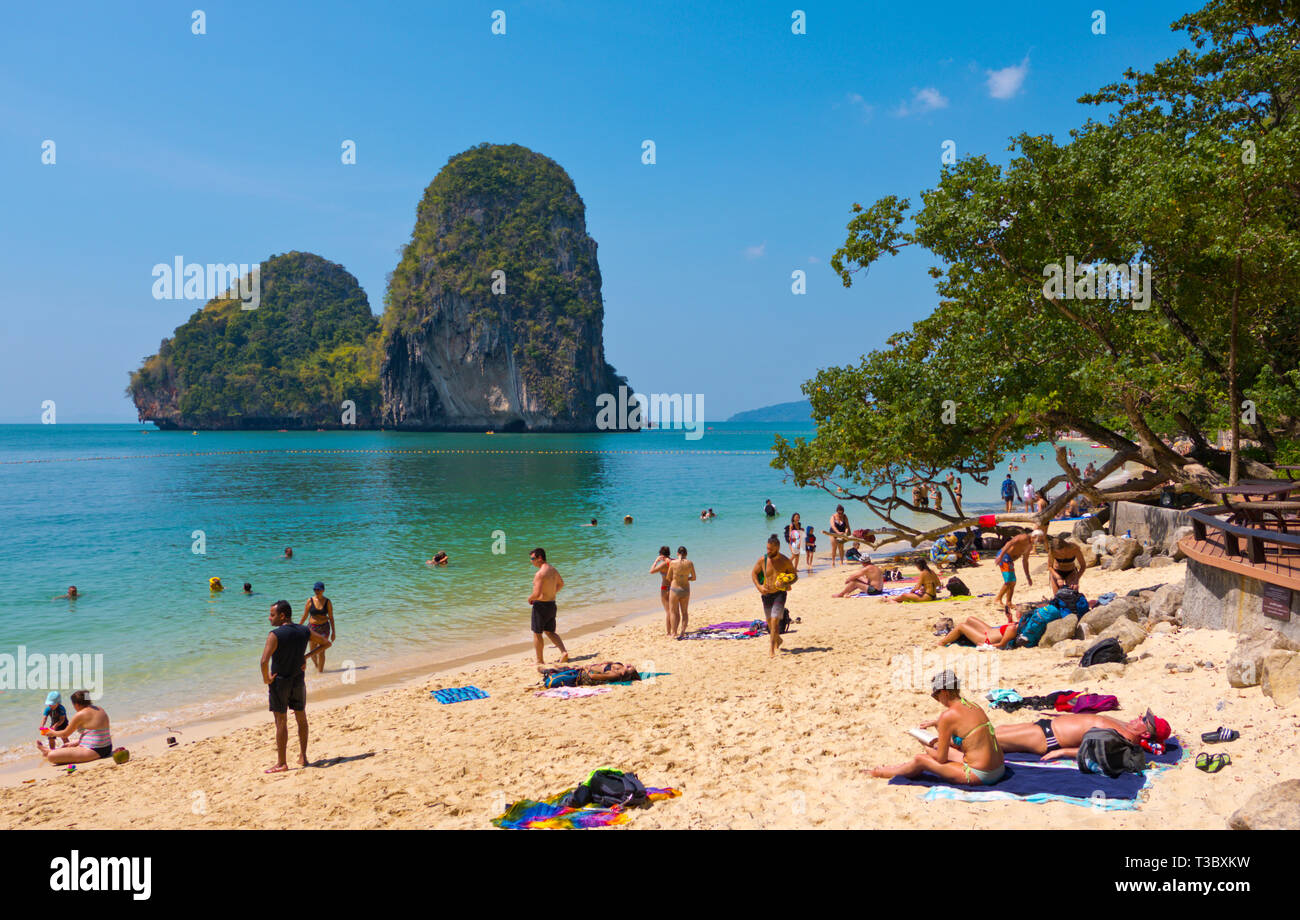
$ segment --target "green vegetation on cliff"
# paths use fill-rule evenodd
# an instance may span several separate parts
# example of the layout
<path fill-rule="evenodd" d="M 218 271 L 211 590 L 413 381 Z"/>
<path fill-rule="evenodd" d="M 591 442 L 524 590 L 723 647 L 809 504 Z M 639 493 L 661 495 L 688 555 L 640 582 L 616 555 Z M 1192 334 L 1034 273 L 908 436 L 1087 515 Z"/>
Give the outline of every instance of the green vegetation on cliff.
<path fill-rule="evenodd" d="M 197 311 L 131 377 L 128 391 L 143 419 L 180 427 L 295 427 L 338 426 L 344 399 L 354 401 L 358 426 L 370 425 L 379 416 L 379 324 L 355 278 L 342 267 L 313 254 L 292 252 L 267 259 L 260 267 L 261 303 L 256 310 L 243 310 L 239 300 L 214 299 Z"/>

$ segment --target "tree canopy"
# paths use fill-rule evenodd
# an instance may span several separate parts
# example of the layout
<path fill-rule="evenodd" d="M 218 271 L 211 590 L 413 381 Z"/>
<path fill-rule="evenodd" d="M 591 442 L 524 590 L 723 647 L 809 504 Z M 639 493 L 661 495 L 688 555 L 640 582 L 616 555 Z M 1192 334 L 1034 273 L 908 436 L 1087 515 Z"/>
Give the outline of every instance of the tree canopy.
<path fill-rule="evenodd" d="M 1271 475 L 1270 464 L 1295 456 L 1300 426 L 1300 165 L 1295 104 L 1300 82 L 1300 24 L 1276 2 L 1217 0 L 1174 23 L 1192 45 L 1147 72 L 1132 72 L 1079 102 L 1112 108 L 1105 120 L 1088 120 L 1065 140 L 1025 134 L 1012 138 L 1007 166 L 976 155 L 942 168 L 938 186 L 921 193 L 921 207 L 892 194 L 866 207 L 854 203 L 846 240 L 830 261 L 847 288 L 862 269 L 911 245 L 933 252 L 938 308 L 852 367 L 826 368 L 804 386 L 818 427 L 814 439 L 777 439 L 774 466 L 788 469 L 796 482 L 862 500 L 912 542 L 965 523 L 954 497 L 952 514 L 929 510 L 934 525 L 926 532 L 896 519 L 896 511 L 915 510 L 903 492 L 914 480 L 934 481 L 947 469 L 984 483 L 1003 456 L 1073 429 L 1115 451 L 1094 477 L 1083 481 L 1058 447 L 1061 477 L 1093 499 L 1150 498 L 1167 487 L 1209 498 L 1211 488 L 1236 474 Z M 1139 464 L 1147 472 L 1119 490 L 1099 490 L 1096 483 L 1126 461 Z M 1242 454 L 1217 447 L 1217 431 L 1230 428 L 1255 445 Z M 1044 514 L 1053 516 L 1068 500 L 1063 492 Z M 1191 444 L 1182 454 L 1168 445 L 1175 436 Z M 1070 263 L 1083 269 L 1056 285 Z"/>

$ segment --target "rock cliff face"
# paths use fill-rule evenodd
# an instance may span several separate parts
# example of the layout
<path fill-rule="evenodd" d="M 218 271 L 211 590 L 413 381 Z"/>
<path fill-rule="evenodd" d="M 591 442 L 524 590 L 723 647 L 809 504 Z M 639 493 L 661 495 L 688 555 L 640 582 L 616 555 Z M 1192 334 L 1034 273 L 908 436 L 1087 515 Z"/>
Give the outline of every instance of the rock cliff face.
<path fill-rule="evenodd" d="M 151 421 L 165 429 L 248 429 L 376 427 L 379 416 L 378 364 L 379 324 L 355 278 L 341 266 L 309 253 L 291 252 L 271 257 L 260 265 L 260 302 L 256 309 L 244 310 L 240 300 L 218 296 L 196 312 L 133 373 L 127 391 L 142 421 Z M 344 401 L 351 401 L 352 412 L 345 416 Z"/>
<path fill-rule="evenodd" d="M 604 359 L 603 309 L 596 243 L 586 234 L 584 205 L 569 175 L 552 160 L 523 147 L 482 144 L 452 158 L 426 189 L 412 236 L 390 281 L 384 318 L 383 361 L 380 377 L 384 426 L 412 429 L 526 431 L 595 431 L 596 397 L 627 384 Z"/>

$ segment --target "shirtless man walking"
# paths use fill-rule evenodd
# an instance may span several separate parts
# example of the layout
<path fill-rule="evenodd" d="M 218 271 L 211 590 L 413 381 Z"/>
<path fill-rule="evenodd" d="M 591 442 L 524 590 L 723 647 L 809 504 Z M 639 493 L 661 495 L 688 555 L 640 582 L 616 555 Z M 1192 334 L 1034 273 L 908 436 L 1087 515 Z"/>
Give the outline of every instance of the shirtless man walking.
<path fill-rule="evenodd" d="M 995 558 L 995 563 L 1002 574 L 1003 584 L 995 599 L 994 604 L 1002 603 L 1008 623 L 1012 620 L 1012 611 L 1013 596 L 1016 584 L 1015 564 L 1016 560 L 1023 560 L 1023 568 L 1028 585 L 1032 587 L 1032 578 L 1029 571 L 1029 558 L 1034 539 L 1029 532 L 1022 532 L 1014 537 L 1005 544 Z"/>
<path fill-rule="evenodd" d="M 564 587 L 565 582 L 556 569 L 546 561 L 546 552 L 539 546 L 530 553 L 530 560 L 537 570 L 533 580 L 533 589 L 528 599 L 532 609 L 531 623 L 537 664 L 543 664 L 544 635 L 561 651 L 560 662 L 566 662 L 570 659 L 562 641 L 555 631 L 557 607 L 555 599 L 558 591 Z"/>
<path fill-rule="evenodd" d="M 774 659 L 777 649 L 781 646 L 780 625 L 784 614 L 788 589 L 799 578 L 790 560 L 780 552 L 780 539 L 775 533 L 768 537 L 765 555 L 756 563 L 751 572 L 751 579 L 760 593 L 770 637 L 769 657 Z M 788 575 L 789 579 L 783 584 L 778 583 L 779 575 Z"/>

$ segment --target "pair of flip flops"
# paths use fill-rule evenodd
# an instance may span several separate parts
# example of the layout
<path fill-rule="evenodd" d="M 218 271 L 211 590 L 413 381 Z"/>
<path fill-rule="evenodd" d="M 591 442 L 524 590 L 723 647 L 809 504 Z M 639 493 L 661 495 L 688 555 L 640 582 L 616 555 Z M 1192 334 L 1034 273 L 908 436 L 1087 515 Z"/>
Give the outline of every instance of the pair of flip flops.
<path fill-rule="evenodd" d="M 1230 755 L 1224 753 L 1210 754 L 1207 752 L 1201 752 L 1197 757 L 1195 763 L 1196 768 L 1208 773 L 1217 773 L 1232 762 Z"/>
<path fill-rule="evenodd" d="M 1201 738 L 1204 743 L 1220 743 L 1233 741 L 1238 739 L 1241 735 L 1238 731 L 1220 726 L 1216 730 L 1202 734 Z"/>

